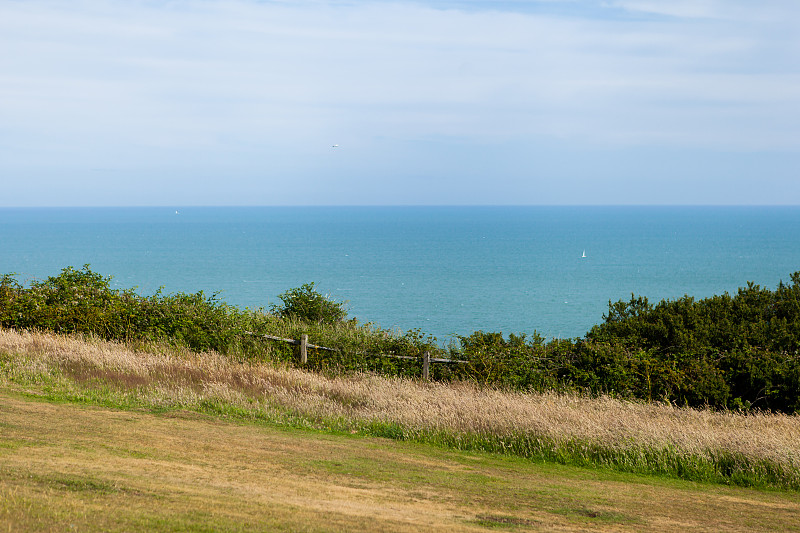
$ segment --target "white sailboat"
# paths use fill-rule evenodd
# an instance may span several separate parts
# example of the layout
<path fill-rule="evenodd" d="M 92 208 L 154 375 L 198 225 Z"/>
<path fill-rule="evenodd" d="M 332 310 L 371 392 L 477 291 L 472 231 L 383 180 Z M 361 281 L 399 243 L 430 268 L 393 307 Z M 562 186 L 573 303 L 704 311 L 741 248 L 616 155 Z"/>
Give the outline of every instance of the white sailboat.
<path fill-rule="evenodd" d="M 586 253 L 584 249 L 581 257 L 584 258 L 586 258 L 586 256 L 587 258 Z"/>

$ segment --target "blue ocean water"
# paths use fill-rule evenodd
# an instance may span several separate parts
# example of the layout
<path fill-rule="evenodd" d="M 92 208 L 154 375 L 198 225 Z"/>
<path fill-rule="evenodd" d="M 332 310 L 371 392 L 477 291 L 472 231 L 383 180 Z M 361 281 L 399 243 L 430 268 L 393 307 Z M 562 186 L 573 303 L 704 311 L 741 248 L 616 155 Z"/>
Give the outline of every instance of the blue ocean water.
<path fill-rule="evenodd" d="M 137 287 L 141 294 L 151 294 L 162 285 L 166 292 L 220 292 L 221 299 L 239 307 L 268 308 L 282 291 L 314 280 L 321 292 L 349 302 L 350 315 L 386 328 L 419 329 L 444 341 L 453 334 L 468 334 L 476 330 L 539 333 L 547 337 L 579 337 L 601 320 L 610 300 L 628 299 L 632 293 L 656 300 L 690 295 L 701 297 L 735 291 L 749 280 L 772 288 L 800 268 L 800 207 L 184 207 L 172 208 L 0 208 L 0 273 L 16 272 L 20 282 L 58 274 L 63 267 L 90 264 L 94 271 L 114 277 L 113 284 L 121 288 Z"/>

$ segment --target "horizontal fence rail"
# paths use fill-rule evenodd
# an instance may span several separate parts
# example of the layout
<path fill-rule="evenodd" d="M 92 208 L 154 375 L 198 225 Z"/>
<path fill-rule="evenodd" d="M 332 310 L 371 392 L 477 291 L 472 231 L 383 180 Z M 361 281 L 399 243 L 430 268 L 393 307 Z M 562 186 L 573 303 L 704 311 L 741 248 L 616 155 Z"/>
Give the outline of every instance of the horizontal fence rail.
<path fill-rule="evenodd" d="M 309 343 L 307 334 L 302 334 L 300 340 L 285 338 L 276 336 L 245 331 L 244 333 L 250 335 L 262 338 L 284 342 L 300 346 L 300 362 L 303 364 L 307 363 L 307 350 L 310 348 L 331 351 L 340 351 L 332 348 Z M 469 361 L 440 358 L 430 358 L 430 351 L 424 351 L 422 358 L 423 367 L 422 370 L 422 377 L 427 381 L 430 377 L 430 363 L 448 363 L 465 364 Z M 374 354 L 362 353 L 362 355 L 377 357 L 386 357 L 399 359 L 418 360 L 419 356 L 407 356 L 392 354 Z"/>

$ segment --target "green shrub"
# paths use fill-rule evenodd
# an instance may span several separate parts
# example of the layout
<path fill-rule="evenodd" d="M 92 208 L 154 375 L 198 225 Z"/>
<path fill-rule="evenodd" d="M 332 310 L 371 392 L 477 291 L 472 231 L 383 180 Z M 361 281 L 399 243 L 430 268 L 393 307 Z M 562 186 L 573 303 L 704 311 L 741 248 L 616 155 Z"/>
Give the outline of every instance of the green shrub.
<path fill-rule="evenodd" d="M 800 407 L 800 271 L 791 275 L 792 285 L 782 283 L 773 291 L 750 282 L 733 296 L 728 294 L 697 300 L 689 296 L 652 305 L 646 298 L 632 296 L 630 301 L 611 302 L 603 323 L 592 328 L 586 336 L 587 341 L 641 350 L 650 354 L 643 368 L 647 376 L 657 379 L 654 391 L 665 399 L 696 406 L 707 405 L 723 408 L 756 408 L 794 412 Z"/>
<path fill-rule="evenodd" d="M 332 324 L 344 321 L 348 313 L 344 310 L 345 302 L 338 302 L 317 292 L 314 288 L 314 281 L 297 288 L 291 288 L 277 297 L 283 302 L 282 306 L 273 305 L 271 311 L 275 314 L 282 317 L 299 319 L 308 322 L 323 324 Z"/>
<path fill-rule="evenodd" d="M 524 334 L 510 334 L 506 340 L 502 333 L 477 331 L 468 336 L 459 336 L 460 348 L 453 357 L 467 362 L 461 366 L 457 367 L 453 370 L 456 375 L 481 384 L 515 389 L 544 390 L 555 387 L 556 383 L 553 375 L 546 366 L 544 359 L 546 351 L 543 337 L 534 332 L 530 339 Z"/>
<path fill-rule="evenodd" d="M 240 310 L 204 293 L 139 295 L 132 289 L 111 289 L 111 278 L 96 274 L 86 264 L 80 271 L 68 266 L 60 274 L 24 287 L 10 273 L 0 277 L 0 326 L 88 334 L 116 341 L 167 342 L 199 351 L 214 350 L 237 359 L 267 359 L 296 362 L 299 348 L 289 343 L 265 339 L 263 335 L 299 339 L 305 333 L 313 343 L 333 350 L 308 349 L 308 368 L 333 373 L 367 371 L 399 376 L 420 377 L 423 353 L 466 362 L 431 365 L 431 377 L 442 380 L 468 380 L 487 386 L 530 391 L 560 390 L 719 408 L 775 410 L 792 413 L 800 410 L 800 272 L 792 274 L 792 285 L 780 284 L 774 292 L 750 283 L 733 296 L 727 294 L 700 300 L 688 297 L 651 304 L 644 296 L 609 304 L 608 316 L 582 338 L 548 341 L 535 333 L 531 336 L 478 331 L 458 338 L 448 349 L 438 345 L 436 339 L 417 330 L 401 333 L 347 319 L 344 304 L 317 293 L 312 282 L 279 295 L 284 306 L 271 308 L 275 314 L 249 309 Z M 383 355 L 405 356 L 401 360 Z"/>
<path fill-rule="evenodd" d="M 688 351 L 708 350 L 726 352 L 734 350 L 754 348 L 778 352 L 800 352 L 800 271 L 791 275 L 792 286 L 781 282 L 775 292 L 750 282 L 733 296 L 725 294 L 700 300 L 687 296 L 674 300 L 664 300 L 655 305 L 648 302 L 647 298 L 631 296 L 630 301 L 609 302 L 609 311 L 600 325 L 594 326 L 586 336 L 589 340 L 619 343 L 664 351 Z"/>
<path fill-rule="evenodd" d="M 344 304 L 333 301 L 315 291 L 312 283 L 288 291 L 281 296 L 285 304 L 284 311 L 277 316 L 259 310 L 239 309 L 219 300 L 216 294 L 207 297 L 202 291 L 194 294 L 163 294 L 161 290 L 150 296 L 139 296 L 133 289 L 119 290 L 110 288 L 111 278 L 96 274 L 86 264 L 81 271 L 68 266 L 57 276 L 52 276 L 43 281 L 34 280 L 26 289 L 10 274 L 0 277 L 0 326 L 24 329 L 41 329 L 64 333 L 83 333 L 118 341 L 166 342 L 199 351 L 214 350 L 238 359 L 269 359 L 289 362 L 297 359 L 297 347 L 287 343 L 264 339 L 263 334 L 298 340 L 303 333 L 309 335 L 312 343 L 333 348 L 334 352 L 310 349 L 309 367 L 334 372 L 365 370 L 397 375 L 420 375 L 421 355 L 425 350 L 440 351 L 434 339 L 425 337 L 415 329 L 404 334 L 386 331 L 368 324 L 359 325 L 355 320 L 345 320 Z M 382 353 L 419 357 L 419 360 L 400 360 L 375 356 Z"/>
<path fill-rule="evenodd" d="M 85 333 L 116 341 L 145 340 L 167 340 L 197 350 L 217 349 L 222 351 L 235 332 L 232 317 L 237 311 L 217 300 L 216 296 L 206 297 L 203 293 L 162 295 L 160 289 L 155 295 L 148 297 L 139 296 L 132 290 L 117 290 L 110 287 L 111 277 L 105 277 L 92 271 L 87 264 L 80 271 L 68 266 L 57 276 L 52 276 L 42 281 L 34 280 L 26 290 L 9 275 L 4 276 L 0 284 L 0 326 L 28 329 L 44 329 L 62 333 Z"/>

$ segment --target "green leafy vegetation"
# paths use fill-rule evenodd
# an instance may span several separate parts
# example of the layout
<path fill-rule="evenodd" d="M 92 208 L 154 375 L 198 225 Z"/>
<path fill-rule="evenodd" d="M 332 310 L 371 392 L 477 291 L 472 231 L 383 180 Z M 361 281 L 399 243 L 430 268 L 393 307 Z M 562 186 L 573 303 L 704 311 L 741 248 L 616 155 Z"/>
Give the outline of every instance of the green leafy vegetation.
<path fill-rule="evenodd" d="M 326 295 L 319 294 L 314 288 L 314 283 L 312 282 L 289 290 L 279 295 L 278 298 L 283 302 L 282 306 L 273 305 L 271 309 L 272 313 L 283 318 L 292 318 L 312 323 L 325 324 L 335 324 L 344 321 L 348 315 L 344 307 L 345 303 L 333 300 Z"/>
<path fill-rule="evenodd" d="M 609 311 L 603 323 L 593 328 L 586 336 L 589 342 L 623 347 L 633 353 L 636 371 L 650 381 L 649 391 L 637 391 L 637 396 L 680 401 L 690 405 L 708 404 L 717 407 L 740 408 L 757 408 L 793 412 L 800 410 L 800 271 L 791 275 L 791 285 L 780 283 L 774 291 L 749 283 L 734 295 L 725 294 L 700 300 L 687 296 L 673 301 L 665 300 L 653 305 L 644 297 L 632 297 L 629 302 L 620 301 L 609 305 Z"/>
<path fill-rule="evenodd" d="M 94 272 L 86 265 L 82 269 L 66 268 L 58 275 L 23 286 L 10 273 L 0 277 L 0 326 L 19 329 L 38 329 L 64 333 L 81 333 L 122 342 L 163 342 L 197 351 L 214 350 L 234 360 L 296 362 L 296 346 L 266 339 L 262 335 L 296 339 L 307 333 L 312 343 L 334 350 L 309 350 L 307 367 L 328 373 L 367 371 L 393 376 L 420 376 L 423 353 L 465 363 L 432 365 L 431 378 L 442 381 L 465 380 L 485 386 L 516 390 L 574 392 L 724 409 L 758 409 L 795 413 L 800 406 L 800 271 L 791 275 L 791 284 L 780 283 L 774 291 L 750 283 L 736 293 L 697 300 L 689 296 L 652 304 L 644 297 L 631 296 L 630 301 L 609 302 L 608 314 L 582 338 L 547 341 L 535 332 L 531 335 L 477 331 L 444 348 L 436 339 L 419 331 L 399 332 L 348 319 L 344 304 L 318 293 L 312 282 L 279 295 L 283 305 L 272 307 L 271 312 L 237 308 L 202 292 L 140 296 L 132 289 L 111 289 L 110 279 Z M 393 354 L 413 359 L 384 357 Z"/>
<path fill-rule="evenodd" d="M 261 310 L 239 309 L 222 302 L 216 294 L 208 296 L 201 291 L 193 294 L 163 294 L 161 290 L 150 296 L 139 296 L 134 289 L 112 289 L 111 279 L 94 272 L 86 264 L 81 270 L 68 266 L 58 275 L 35 281 L 25 288 L 9 273 L 0 278 L 0 325 L 11 328 L 45 330 L 60 333 L 81 333 L 121 342 L 163 342 L 197 351 L 213 350 L 239 359 L 265 359 L 288 361 L 294 358 L 295 346 L 268 341 L 258 336 L 265 334 L 298 339 L 302 333 L 310 335 L 314 343 L 338 348 L 334 354 L 312 351 L 308 363 L 316 368 L 337 368 L 341 370 L 397 370 L 397 365 L 376 364 L 364 358 L 365 352 L 384 353 L 420 351 L 418 334 L 385 331 L 368 324 L 359 325 L 355 320 L 346 321 L 343 305 L 317 293 L 311 283 L 280 295 L 285 305 L 272 314 Z"/>
<path fill-rule="evenodd" d="M 732 296 L 727 294 L 699 300 L 687 296 L 673 301 L 665 300 L 653 305 L 644 297 L 631 296 L 630 301 L 609 302 L 609 310 L 602 323 L 592 328 L 582 339 L 545 341 L 536 335 L 527 340 L 525 336 L 478 332 L 460 339 L 460 357 L 471 362 L 460 370 L 463 376 L 502 386 L 531 390 L 576 390 L 619 397 L 672 402 L 680 405 L 749 410 L 754 408 L 792 413 L 800 411 L 800 271 L 791 275 L 792 284 L 780 283 L 774 291 L 749 283 Z"/>

